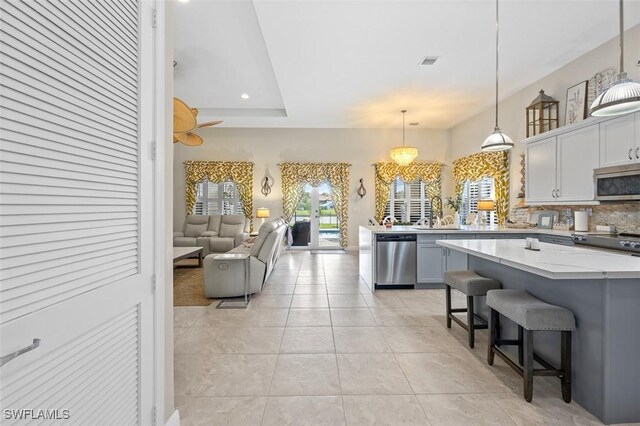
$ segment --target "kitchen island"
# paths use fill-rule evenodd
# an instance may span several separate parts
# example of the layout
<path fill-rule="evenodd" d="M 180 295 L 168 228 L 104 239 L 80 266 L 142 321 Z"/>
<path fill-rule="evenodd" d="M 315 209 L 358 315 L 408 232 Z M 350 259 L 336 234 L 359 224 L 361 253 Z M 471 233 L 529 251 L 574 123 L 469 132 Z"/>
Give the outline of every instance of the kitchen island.
<path fill-rule="evenodd" d="M 446 228 L 429 228 L 425 226 L 394 226 L 390 228 L 383 226 L 359 226 L 359 261 L 360 275 L 369 288 L 374 291 L 378 288 L 393 288 L 393 285 L 383 286 L 378 285 L 386 281 L 378 272 L 388 272 L 379 262 L 381 253 L 376 251 L 377 241 L 380 236 L 399 235 L 415 235 L 415 246 L 413 264 L 414 283 L 403 287 L 416 288 L 443 288 L 442 279 L 445 271 L 459 269 L 466 269 L 468 255 L 460 252 L 450 250 L 436 244 L 436 240 L 475 239 L 481 240 L 488 239 L 523 239 L 530 236 L 538 238 L 542 241 L 558 244 L 572 245 L 571 232 L 531 228 L 527 229 L 517 229 L 492 226 L 488 227 L 472 226 L 462 226 L 456 229 Z M 403 259 L 390 259 L 388 263 L 405 263 Z M 406 257 L 407 250 L 402 256 Z M 395 255 L 400 256 L 400 252 Z"/>
<path fill-rule="evenodd" d="M 575 314 L 577 328 L 572 337 L 572 391 L 575 401 L 606 423 L 623 423 L 640 422 L 640 257 L 579 247 L 541 243 L 539 252 L 524 249 L 524 240 L 437 240 L 436 245 L 468 256 L 468 269 L 484 276 L 499 280 L 504 288 L 525 290 L 543 301 L 569 309 Z M 558 333 L 538 331 L 535 335 L 535 351 L 558 366 L 560 346 Z M 517 336 L 517 329 L 510 321 L 504 320 L 501 324 L 503 336 L 508 339 Z M 486 307 L 479 303 L 479 314 L 486 319 Z M 558 398 L 560 398 L 560 387 L 558 382 Z"/>

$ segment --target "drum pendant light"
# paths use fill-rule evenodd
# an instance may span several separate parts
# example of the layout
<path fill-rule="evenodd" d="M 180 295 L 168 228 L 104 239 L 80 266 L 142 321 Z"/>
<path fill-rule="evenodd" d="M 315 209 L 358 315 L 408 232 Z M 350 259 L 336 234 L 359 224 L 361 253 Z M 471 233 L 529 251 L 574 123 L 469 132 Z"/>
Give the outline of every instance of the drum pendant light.
<path fill-rule="evenodd" d="M 595 99 L 590 108 L 590 112 L 592 116 L 612 116 L 624 114 L 640 110 L 640 83 L 633 82 L 624 71 L 624 34 L 623 11 L 623 0 L 619 0 L 619 5 L 620 45 L 620 72 L 616 81 L 613 86 L 603 92 Z"/>
<path fill-rule="evenodd" d="M 493 132 L 490 136 L 486 138 L 482 145 L 481 150 L 484 152 L 508 150 L 514 148 L 514 143 L 507 135 L 503 134 L 499 127 L 498 116 L 499 109 L 498 102 L 499 76 L 499 13 L 498 0 L 496 0 L 496 63 L 495 106 L 495 127 Z"/>
<path fill-rule="evenodd" d="M 413 162 L 413 160 L 417 157 L 418 153 L 417 148 L 409 146 L 405 146 L 405 114 L 408 110 L 402 110 L 403 117 L 402 138 L 402 146 L 394 148 L 390 150 L 390 156 L 394 162 L 401 166 L 405 166 Z"/>

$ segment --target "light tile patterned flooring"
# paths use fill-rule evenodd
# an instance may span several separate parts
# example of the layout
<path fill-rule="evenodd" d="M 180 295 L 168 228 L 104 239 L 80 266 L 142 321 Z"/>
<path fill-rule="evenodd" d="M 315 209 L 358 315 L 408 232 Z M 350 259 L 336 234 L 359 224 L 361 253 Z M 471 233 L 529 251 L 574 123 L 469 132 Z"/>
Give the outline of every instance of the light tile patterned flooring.
<path fill-rule="evenodd" d="M 523 401 L 521 379 L 498 358 L 492 368 L 485 363 L 486 332 L 478 332 L 476 349 L 467 348 L 465 331 L 454 324 L 450 331 L 444 325 L 444 292 L 440 290 L 396 290 L 371 293 L 359 283 L 357 257 L 352 254 L 332 254 L 312 255 L 307 252 L 284 252 L 262 293 L 255 296 L 248 310 L 216 310 L 215 303 L 208 307 L 175 307 L 175 394 L 183 425 L 427 425 L 535 424 L 574 425 L 601 424 L 598 420 L 575 403 L 566 404 L 561 400 L 559 382 L 555 379 L 535 378 L 533 404 Z"/>

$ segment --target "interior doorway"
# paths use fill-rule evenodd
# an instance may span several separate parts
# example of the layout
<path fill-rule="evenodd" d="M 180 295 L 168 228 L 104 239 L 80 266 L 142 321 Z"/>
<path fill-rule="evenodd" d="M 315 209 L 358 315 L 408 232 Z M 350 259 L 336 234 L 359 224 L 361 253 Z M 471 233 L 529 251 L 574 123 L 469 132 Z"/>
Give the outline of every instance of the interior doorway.
<path fill-rule="evenodd" d="M 293 241 L 292 248 L 313 250 L 322 249 L 340 249 L 340 236 L 339 223 L 332 197 L 330 186 L 326 181 L 317 186 L 305 185 L 302 197 L 295 211 L 290 223 L 292 229 Z"/>

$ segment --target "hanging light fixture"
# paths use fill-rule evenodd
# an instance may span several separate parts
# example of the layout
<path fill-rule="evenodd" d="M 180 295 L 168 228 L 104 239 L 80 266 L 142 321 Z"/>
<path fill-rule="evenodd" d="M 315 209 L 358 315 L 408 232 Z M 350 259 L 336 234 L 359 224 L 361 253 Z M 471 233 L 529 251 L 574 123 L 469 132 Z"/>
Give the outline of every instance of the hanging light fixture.
<path fill-rule="evenodd" d="M 513 141 L 507 135 L 503 134 L 499 127 L 498 116 L 499 109 L 498 102 L 499 74 L 499 29 L 498 0 L 496 0 L 496 63 L 495 106 L 495 127 L 493 132 L 490 136 L 486 138 L 482 145 L 481 150 L 485 152 L 488 151 L 500 151 L 512 149 L 514 145 Z"/>
<path fill-rule="evenodd" d="M 623 12 L 623 0 L 619 0 L 620 48 L 620 72 L 616 81 L 613 86 L 603 92 L 595 99 L 590 108 L 591 115 L 596 116 L 613 116 L 632 112 L 640 110 L 640 83 L 637 83 L 628 78 L 626 72 L 624 72 L 624 35 Z"/>
<path fill-rule="evenodd" d="M 417 148 L 409 146 L 405 146 L 405 115 L 408 110 L 402 110 L 401 113 L 403 114 L 402 137 L 402 146 L 391 149 L 390 154 L 392 160 L 401 166 L 405 166 L 409 164 L 417 157 L 418 153 Z"/>

